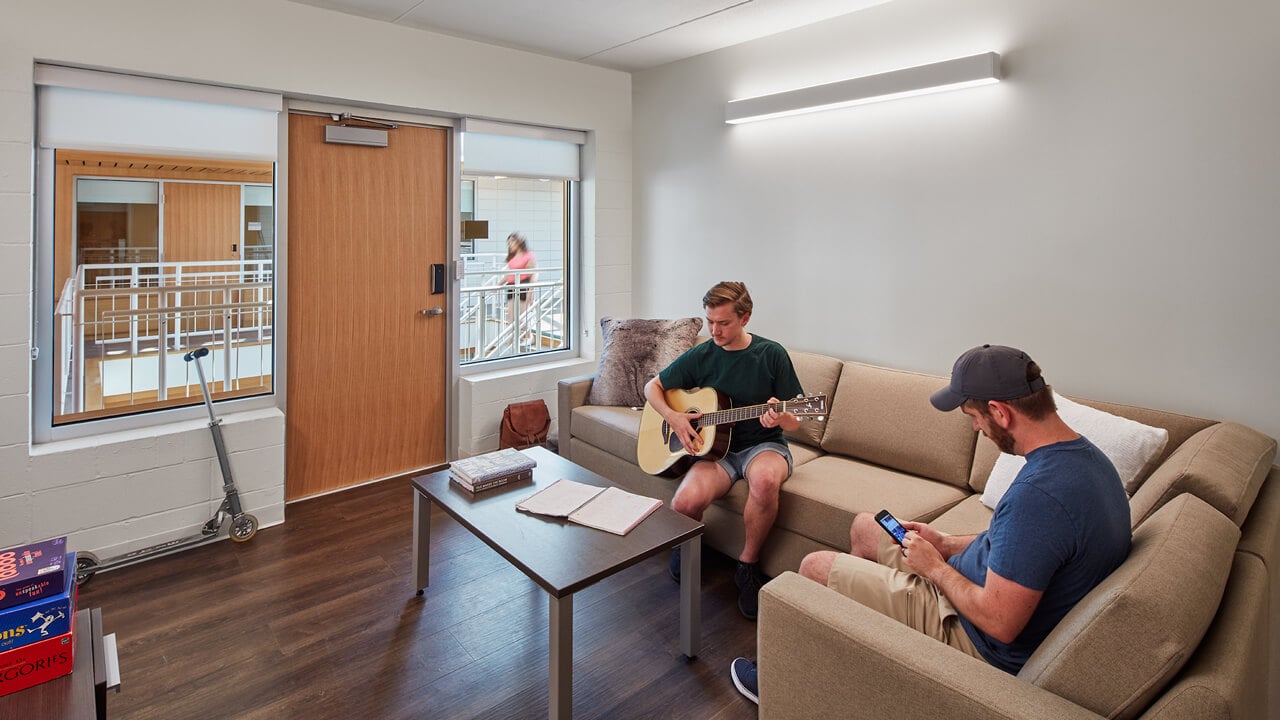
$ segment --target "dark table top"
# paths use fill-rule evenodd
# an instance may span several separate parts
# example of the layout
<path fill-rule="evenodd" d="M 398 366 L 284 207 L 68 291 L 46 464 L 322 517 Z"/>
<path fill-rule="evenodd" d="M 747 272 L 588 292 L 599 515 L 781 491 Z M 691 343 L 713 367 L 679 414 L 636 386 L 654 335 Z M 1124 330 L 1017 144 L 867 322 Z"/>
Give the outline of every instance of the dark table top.
<path fill-rule="evenodd" d="M 704 525 L 663 505 L 623 537 L 564 520 L 516 510 L 515 503 L 561 478 L 601 487 L 617 484 L 538 446 L 522 451 L 538 462 L 531 481 L 510 484 L 472 494 L 450 481 L 448 469 L 414 477 L 412 485 L 555 597 L 565 597 L 646 558 L 701 534 Z"/>

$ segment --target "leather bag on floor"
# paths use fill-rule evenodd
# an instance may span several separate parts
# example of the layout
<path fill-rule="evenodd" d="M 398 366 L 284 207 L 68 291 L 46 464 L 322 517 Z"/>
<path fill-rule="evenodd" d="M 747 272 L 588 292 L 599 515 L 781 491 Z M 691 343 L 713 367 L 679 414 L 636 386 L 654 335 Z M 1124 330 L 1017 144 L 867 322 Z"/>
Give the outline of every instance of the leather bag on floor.
<path fill-rule="evenodd" d="M 539 400 L 509 404 L 504 411 L 500 431 L 500 449 L 507 448 L 521 449 L 545 443 L 551 423 L 548 409 L 544 401 Z"/>

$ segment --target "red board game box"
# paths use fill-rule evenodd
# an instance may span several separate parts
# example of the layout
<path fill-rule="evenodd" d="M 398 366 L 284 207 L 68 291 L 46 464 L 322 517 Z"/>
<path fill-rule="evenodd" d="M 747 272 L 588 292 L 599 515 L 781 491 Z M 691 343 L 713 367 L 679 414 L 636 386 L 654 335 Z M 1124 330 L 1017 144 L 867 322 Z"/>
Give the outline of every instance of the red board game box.
<path fill-rule="evenodd" d="M 66 565 L 66 546 L 65 537 L 53 539 L 0 551 L 0 609 L 30 602 L 63 592 L 64 587 L 64 573 L 68 572 Z"/>
<path fill-rule="evenodd" d="M 75 645 L 74 626 L 72 622 L 73 630 L 62 635 L 20 647 L 0 654 L 0 696 L 7 695 L 68 674 L 73 670 Z"/>

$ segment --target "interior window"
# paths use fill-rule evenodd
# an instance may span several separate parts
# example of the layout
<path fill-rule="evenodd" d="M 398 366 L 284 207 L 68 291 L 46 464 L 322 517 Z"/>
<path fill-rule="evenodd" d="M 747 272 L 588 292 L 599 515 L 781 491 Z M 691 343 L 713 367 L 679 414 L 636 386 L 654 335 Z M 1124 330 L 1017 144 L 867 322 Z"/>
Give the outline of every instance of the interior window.
<path fill-rule="evenodd" d="M 54 257 L 53 349 L 55 358 L 53 425 L 203 402 L 195 369 L 182 358 L 190 350 L 205 346 L 211 350 L 204 372 L 215 400 L 272 391 L 273 288 L 274 254 L 273 163 L 55 150 Z"/>
<path fill-rule="evenodd" d="M 568 286 L 565 261 L 569 256 L 572 181 L 562 180 L 480 176 L 464 178 L 464 187 L 472 193 L 472 218 L 464 218 L 462 258 L 465 270 L 460 294 L 460 345 L 463 364 L 567 349 Z"/>

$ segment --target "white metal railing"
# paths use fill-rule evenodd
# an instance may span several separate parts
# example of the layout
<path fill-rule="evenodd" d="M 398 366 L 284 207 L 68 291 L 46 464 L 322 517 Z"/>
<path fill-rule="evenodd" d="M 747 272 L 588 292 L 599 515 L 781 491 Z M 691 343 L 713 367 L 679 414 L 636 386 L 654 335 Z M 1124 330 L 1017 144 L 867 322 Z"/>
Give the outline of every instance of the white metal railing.
<path fill-rule="evenodd" d="M 156 401 L 169 399 L 171 354 L 197 345 L 213 347 L 215 363 L 211 377 L 221 377 L 224 389 L 231 389 L 252 378 L 260 379 L 271 372 L 270 347 L 273 337 L 273 264 L 271 260 L 230 260 L 216 261 L 116 263 L 89 263 L 78 266 L 63 288 L 55 313 L 57 323 L 61 414 L 84 412 L 87 408 L 85 383 L 90 355 L 98 361 L 96 380 L 107 397 L 109 368 L 124 362 L 129 376 L 124 385 L 131 400 L 136 392 L 154 390 Z M 257 358 L 246 356 L 245 349 L 256 346 Z M 150 369 L 137 377 L 140 360 Z M 183 371 L 182 386 L 190 386 Z"/>
<path fill-rule="evenodd" d="M 459 323 L 460 346 L 464 363 L 531 354 L 565 347 L 565 292 L 562 267 L 556 266 L 540 266 L 523 271 L 505 268 L 505 256 L 500 254 L 463 254 L 464 269 L 460 292 Z M 507 275 L 536 274 L 537 281 L 512 285 L 504 282 Z"/>

